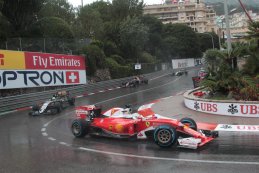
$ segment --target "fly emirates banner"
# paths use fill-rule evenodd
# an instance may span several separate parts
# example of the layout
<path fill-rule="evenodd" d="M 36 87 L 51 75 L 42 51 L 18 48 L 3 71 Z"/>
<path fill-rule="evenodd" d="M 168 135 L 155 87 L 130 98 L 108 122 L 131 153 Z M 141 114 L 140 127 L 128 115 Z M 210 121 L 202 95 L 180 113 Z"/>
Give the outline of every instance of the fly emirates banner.
<path fill-rule="evenodd" d="M 55 54 L 32 52 L 26 52 L 14 51 L 0 50 L 0 89 L 25 88 L 33 87 L 52 86 L 69 85 L 86 84 L 86 71 L 85 58 L 82 56 Z"/>

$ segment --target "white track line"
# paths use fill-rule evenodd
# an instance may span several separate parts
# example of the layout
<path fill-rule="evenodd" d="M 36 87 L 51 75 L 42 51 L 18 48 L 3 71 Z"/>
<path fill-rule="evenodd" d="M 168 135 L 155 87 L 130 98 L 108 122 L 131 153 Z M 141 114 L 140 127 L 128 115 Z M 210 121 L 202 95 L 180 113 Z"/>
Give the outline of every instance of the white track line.
<path fill-rule="evenodd" d="M 56 139 L 52 137 L 48 137 L 48 139 L 52 141 L 56 141 Z"/>
<path fill-rule="evenodd" d="M 49 135 L 45 132 L 41 134 L 46 137 L 47 136 Z"/>
<path fill-rule="evenodd" d="M 126 157 L 137 158 L 145 159 L 156 160 L 174 161 L 183 162 L 199 163 L 216 164 L 230 164 L 253 165 L 259 165 L 259 162 L 244 162 L 226 161 L 208 160 L 201 160 L 183 159 L 172 158 L 160 157 L 145 156 L 130 154 L 126 154 L 113 152 L 103 151 L 92 149 L 82 147 L 78 147 L 78 149 L 90 152 L 100 153 L 102 154 L 113 155 Z"/>

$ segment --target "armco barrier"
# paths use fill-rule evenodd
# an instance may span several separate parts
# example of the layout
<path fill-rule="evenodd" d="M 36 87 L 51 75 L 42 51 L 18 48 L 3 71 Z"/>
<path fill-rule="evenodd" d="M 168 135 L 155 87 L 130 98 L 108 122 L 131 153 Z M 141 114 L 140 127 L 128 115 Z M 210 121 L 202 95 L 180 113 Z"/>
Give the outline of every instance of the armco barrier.
<path fill-rule="evenodd" d="M 225 100 L 212 100 L 194 97 L 193 93 L 196 91 L 200 89 L 199 87 L 198 89 L 196 89 L 185 92 L 184 97 L 184 102 L 186 107 L 193 110 L 201 112 L 219 115 L 233 116 L 244 117 L 255 117 L 259 118 L 259 102 L 257 101 L 245 101 Z"/>
<path fill-rule="evenodd" d="M 51 90 L 47 91 L 28 94 L 19 95 L 15 96 L 7 97 L 0 98 L 0 113 L 6 112 L 30 106 L 36 103 L 39 103 L 44 101 L 48 99 L 57 91 L 63 90 L 65 89 L 60 89 L 56 90 Z M 72 96 L 86 96 L 89 94 L 94 93 L 105 90 L 119 87 L 120 86 L 122 82 L 130 80 L 133 77 L 126 77 L 126 78 L 104 81 L 95 83 L 91 83 L 84 85 L 75 86 L 66 88 L 65 90 L 68 90 Z M 146 77 L 150 80 L 159 76 L 164 75 L 166 75 L 171 72 L 168 70 L 163 70 L 165 71 L 160 71 L 152 73 L 146 74 L 145 73 L 145 77 Z"/>

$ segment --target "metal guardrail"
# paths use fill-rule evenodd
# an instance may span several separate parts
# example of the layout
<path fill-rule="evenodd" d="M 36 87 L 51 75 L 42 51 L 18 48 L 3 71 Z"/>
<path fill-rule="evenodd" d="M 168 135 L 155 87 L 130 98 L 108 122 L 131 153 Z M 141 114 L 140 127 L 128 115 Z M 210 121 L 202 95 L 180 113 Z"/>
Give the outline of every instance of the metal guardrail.
<path fill-rule="evenodd" d="M 27 94 L 25 94 L 14 96 L 0 98 L 0 113 L 15 110 L 19 108 L 23 108 L 25 107 L 32 106 L 33 104 L 42 102 L 51 98 L 54 93 L 58 91 L 64 90 L 64 89 L 55 89 L 57 90 L 52 90 Z M 129 80 L 133 77 L 127 77 L 125 78 L 117 79 L 98 82 L 96 83 L 91 83 L 84 85 L 75 86 L 66 88 L 65 90 L 66 90 L 69 91 L 72 96 L 86 95 L 89 93 L 93 93 L 112 88 L 115 88 L 121 86 L 121 83 Z M 144 76 L 150 80 L 150 79 L 155 78 L 161 75 L 170 73 L 170 70 L 163 70 L 165 71 L 160 71 L 152 73 L 146 74 Z"/>

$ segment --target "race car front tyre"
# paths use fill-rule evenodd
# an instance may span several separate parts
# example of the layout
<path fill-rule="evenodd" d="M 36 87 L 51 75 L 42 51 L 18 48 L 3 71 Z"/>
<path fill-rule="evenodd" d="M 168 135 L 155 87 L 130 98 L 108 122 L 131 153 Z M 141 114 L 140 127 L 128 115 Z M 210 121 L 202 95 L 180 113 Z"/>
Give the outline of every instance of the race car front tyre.
<path fill-rule="evenodd" d="M 32 107 L 32 111 L 39 111 L 40 110 L 40 106 L 36 104 L 35 103 Z"/>
<path fill-rule="evenodd" d="M 181 123 L 187 126 L 196 131 L 197 131 L 197 124 L 196 123 L 193 119 L 189 118 L 185 117 L 187 118 L 182 118 L 180 121 Z"/>
<path fill-rule="evenodd" d="M 170 147 L 176 143 L 178 137 L 177 132 L 173 127 L 166 125 L 162 125 L 160 126 L 159 126 L 155 129 L 153 137 L 155 142 L 159 147 L 166 148 Z"/>
<path fill-rule="evenodd" d="M 71 126 L 71 130 L 74 136 L 78 138 L 82 138 L 83 137 L 87 134 L 88 134 L 89 125 L 88 122 L 84 121 L 86 120 L 79 119 L 77 119 L 73 121 Z"/>

